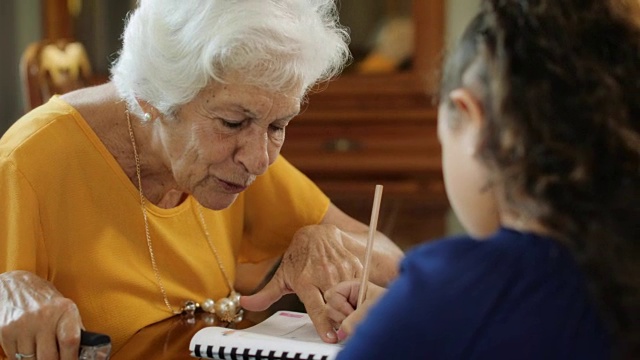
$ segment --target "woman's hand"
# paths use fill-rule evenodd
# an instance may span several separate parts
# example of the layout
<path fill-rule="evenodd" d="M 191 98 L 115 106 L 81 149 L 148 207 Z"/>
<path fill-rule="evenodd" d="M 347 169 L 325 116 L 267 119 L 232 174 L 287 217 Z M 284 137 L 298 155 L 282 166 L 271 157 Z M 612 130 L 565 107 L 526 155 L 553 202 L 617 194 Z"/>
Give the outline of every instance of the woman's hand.
<path fill-rule="evenodd" d="M 352 334 L 356 327 L 362 320 L 368 312 L 369 308 L 386 292 L 385 288 L 379 286 L 369 282 L 367 286 L 367 291 L 363 302 L 360 307 L 356 307 L 360 288 L 360 281 L 351 280 L 339 283 L 330 289 L 325 293 L 326 307 L 326 313 L 334 327 L 339 329 L 337 334 L 340 341 Z"/>
<path fill-rule="evenodd" d="M 333 327 L 325 314 L 324 292 L 339 282 L 361 277 L 362 265 L 360 260 L 345 247 L 345 241 L 353 241 L 350 236 L 333 225 L 326 224 L 308 226 L 301 229 L 295 234 L 291 244 L 283 256 L 279 267 L 271 280 L 261 291 L 254 295 L 241 297 L 241 307 L 251 311 L 262 311 L 286 294 L 295 292 L 305 306 L 306 310 L 323 340 L 327 342 L 337 342 L 337 337 Z"/>
<path fill-rule="evenodd" d="M 48 282 L 32 273 L 25 271 L 14 271 L 0 274 L 0 339 L 0 345 L 9 358 L 14 358 L 15 354 L 33 355 L 39 360 L 51 359 L 72 360 L 77 360 L 80 341 L 80 332 L 83 327 L 78 309 L 72 301 L 61 294 Z"/>
<path fill-rule="evenodd" d="M 241 306 L 250 311 L 263 311 L 287 293 L 295 293 L 303 303 L 318 333 L 325 342 L 333 343 L 338 341 L 334 328 L 326 313 L 324 293 L 334 286 L 343 281 L 361 278 L 366 250 L 368 227 L 345 214 L 331 203 L 321 224 L 306 226 L 297 231 L 283 257 L 279 267 L 270 282 L 258 293 L 251 296 L 241 297 Z M 375 242 L 371 258 L 369 279 L 376 284 L 385 285 L 397 276 L 398 264 L 403 255 L 402 251 L 387 237 L 378 232 L 375 237 Z"/>

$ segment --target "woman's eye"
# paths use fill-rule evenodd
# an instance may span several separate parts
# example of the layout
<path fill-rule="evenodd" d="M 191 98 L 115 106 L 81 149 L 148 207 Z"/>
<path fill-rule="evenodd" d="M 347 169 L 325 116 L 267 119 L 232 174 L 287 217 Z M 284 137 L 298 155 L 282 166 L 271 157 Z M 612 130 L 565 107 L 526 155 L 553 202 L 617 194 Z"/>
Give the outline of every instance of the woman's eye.
<path fill-rule="evenodd" d="M 275 132 L 280 132 L 284 131 L 286 126 L 280 126 L 274 125 L 270 125 L 270 129 Z"/>
<path fill-rule="evenodd" d="M 233 129 L 239 128 L 242 126 L 243 122 L 244 121 L 239 122 L 235 122 L 229 121 L 222 119 L 221 121 L 223 125 L 224 126 L 228 128 Z"/>
<path fill-rule="evenodd" d="M 269 127 L 270 131 L 270 135 L 269 136 L 275 141 L 280 142 L 284 141 L 285 133 L 286 126 L 282 126 L 270 125 Z"/>

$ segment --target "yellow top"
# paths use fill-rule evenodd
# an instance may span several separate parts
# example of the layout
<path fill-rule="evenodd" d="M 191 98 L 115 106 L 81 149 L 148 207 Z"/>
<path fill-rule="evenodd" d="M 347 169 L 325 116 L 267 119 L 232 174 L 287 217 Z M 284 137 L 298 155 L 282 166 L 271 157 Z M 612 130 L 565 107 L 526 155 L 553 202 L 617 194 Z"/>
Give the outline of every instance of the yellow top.
<path fill-rule="evenodd" d="M 0 140 L 0 271 L 28 270 L 52 282 L 56 288 L 78 305 L 85 326 L 88 330 L 110 334 L 115 351 L 140 328 L 172 316 L 165 305 L 151 266 L 138 190 L 78 112 L 57 96 L 48 103 L 26 115 L 15 123 Z M 307 178 L 280 156 L 277 161 L 226 209 L 219 211 L 203 209 L 210 235 L 229 275 L 234 282 L 236 262 L 256 262 L 281 255 L 287 247 L 294 232 L 304 225 L 319 223 L 328 209 L 329 199 Z M 190 197 L 180 205 L 171 209 L 163 209 L 151 204 L 147 205 L 150 234 L 158 267 L 171 304 L 177 310 L 185 299 L 200 301 L 206 298 L 217 299 L 227 295 L 229 290 L 198 220 L 196 200 Z"/>

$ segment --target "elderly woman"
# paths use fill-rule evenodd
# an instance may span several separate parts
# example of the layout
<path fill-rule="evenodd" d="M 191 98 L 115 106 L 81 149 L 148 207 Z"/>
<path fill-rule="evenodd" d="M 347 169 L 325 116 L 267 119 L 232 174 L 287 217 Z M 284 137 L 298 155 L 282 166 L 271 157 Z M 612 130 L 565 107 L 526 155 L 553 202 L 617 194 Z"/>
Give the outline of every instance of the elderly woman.
<path fill-rule="evenodd" d="M 310 181 L 278 154 L 285 139 L 285 127 L 298 113 L 307 90 L 318 81 L 333 77 L 348 59 L 347 34 L 337 22 L 333 0 L 256 0 L 234 1 L 198 0 L 144 0 L 128 19 L 119 58 L 113 66 L 111 83 L 56 97 L 19 120 L 0 140 L 0 273 L 0 346 L 10 358 L 77 359 L 80 328 L 110 334 L 115 353 L 135 331 L 178 313 L 200 307 L 227 322 L 240 319 L 239 294 L 250 289 L 234 288 L 248 276 L 241 266 L 283 256 L 281 264 L 263 293 L 242 301 L 253 309 L 265 307 L 286 293 L 296 292 L 304 303 L 325 341 L 336 341 L 334 330 L 324 312 L 323 292 L 336 283 L 359 276 L 367 227 L 344 214 Z M 394 276 L 401 251 L 382 235 L 374 256 L 373 280 L 384 285 Z"/>

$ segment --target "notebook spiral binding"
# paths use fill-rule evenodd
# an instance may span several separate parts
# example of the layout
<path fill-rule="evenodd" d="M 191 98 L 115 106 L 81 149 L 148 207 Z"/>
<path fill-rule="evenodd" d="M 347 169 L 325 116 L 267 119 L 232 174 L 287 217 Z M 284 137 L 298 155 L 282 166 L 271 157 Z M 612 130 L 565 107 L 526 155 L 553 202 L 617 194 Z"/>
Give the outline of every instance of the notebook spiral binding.
<path fill-rule="evenodd" d="M 235 347 L 228 348 L 224 346 L 219 346 L 216 353 L 215 346 L 206 346 L 203 353 L 203 346 L 199 345 L 195 345 L 194 354 L 197 357 L 204 357 L 212 359 L 227 360 L 328 360 L 327 356 L 316 357 L 312 354 L 305 357 L 300 353 L 290 354 L 286 351 L 279 354 L 275 351 L 270 351 L 265 355 L 261 349 L 256 350 L 255 354 L 250 354 L 250 349 L 246 348 L 242 350 Z"/>

